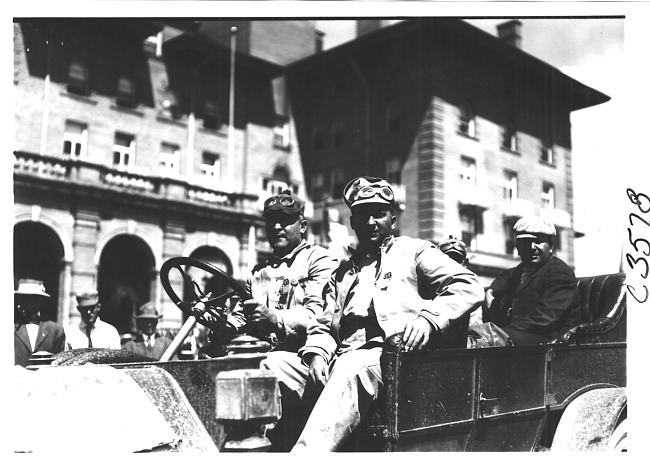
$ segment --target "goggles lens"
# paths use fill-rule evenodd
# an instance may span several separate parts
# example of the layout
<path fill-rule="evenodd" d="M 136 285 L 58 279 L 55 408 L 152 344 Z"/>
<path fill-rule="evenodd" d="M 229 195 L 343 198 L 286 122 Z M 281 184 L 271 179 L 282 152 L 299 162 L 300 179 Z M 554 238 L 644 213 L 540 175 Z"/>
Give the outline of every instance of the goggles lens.
<path fill-rule="evenodd" d="M 274 197 L 268 198 L 264 205 L 265 208 L 269 208 L 277 203 L 284 207 L 289 207 L 293 205 L 296 201 L 291 197 L 290 196 L 287 196 L 283 197 L 279 197 L 281 198 Z"/>
<path fill-rule="evenodd" d="M 383 199 L 387 201 L 393 200 L 394 196 L 393 192 L 390 188 L 383 186 L 379 187 L 371 186 L 366 186 L 355 189 L 351 194 L 349 199 L 352 203 L 360 199 L 367 199 L 377 195 Z"/>

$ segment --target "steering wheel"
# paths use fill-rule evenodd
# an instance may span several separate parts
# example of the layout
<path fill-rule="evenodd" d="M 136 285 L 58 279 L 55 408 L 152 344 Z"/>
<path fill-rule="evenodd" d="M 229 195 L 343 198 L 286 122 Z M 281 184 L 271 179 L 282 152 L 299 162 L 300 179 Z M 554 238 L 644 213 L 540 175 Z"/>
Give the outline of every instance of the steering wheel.
<path fill-rule="evenodd" d="M 225 302 L 233 296 L 238 296 L 243 300 L 251 299 L 243 286 L 229 275 L 211 264 L 189 257 L 174 257 L 164 262 L 160 270 L 160 277 L 162 285 L 170 299 L 174 302 L 181 311 L 188 315 L 196 318 L 198 322 L 212 330 L 223 330 L 237 332 L 237 327 L 227 320 L 223 310 Z M 209 291 L 206 295 L 193 278 L 189 276 L 185 268 L 189 266 L 198 268 L 211 274 L 220 280 L 224 281 L 233 290 L 214 297 Z M 178 270 L 186 283 L 192 290 L 194 298 L 190 301 L 184 301 L 177 295 L 170 283 L 169 274 L 173 269 Z M 214 318 L 209 320 L 205 316 L 206 312 L 211 314 Z"/>

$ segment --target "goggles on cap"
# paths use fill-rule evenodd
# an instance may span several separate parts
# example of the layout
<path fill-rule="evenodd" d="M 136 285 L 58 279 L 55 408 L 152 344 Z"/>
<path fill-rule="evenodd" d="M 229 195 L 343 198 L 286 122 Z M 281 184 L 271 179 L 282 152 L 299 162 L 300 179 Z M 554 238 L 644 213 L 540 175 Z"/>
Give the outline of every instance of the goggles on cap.
<path fill-rule="evenodd" d="M 282 196 L 280 197 L 274 196 L 267 199 L 264 205 L 264 208 L 267 209 L 277 203 L 284 207 L 290 207 L 294 205 L 297 201 L 293 197 L 289 196 Z"/>
<path fill-rule="evenodd" d="M 356 179 L 350 183 L 344 191 L 345 198 L 349 203 L 351 205 L 361 200 L 366 200 L 377 196 L 388 203 L 392 203 L 394 200 L 394 193 L 391 187 L 387 184 L 385 180 L 378 178 L 369 178 L 365 177 L 363 178 Z M 363 181 L 367 183 L 366 185 Z"/>

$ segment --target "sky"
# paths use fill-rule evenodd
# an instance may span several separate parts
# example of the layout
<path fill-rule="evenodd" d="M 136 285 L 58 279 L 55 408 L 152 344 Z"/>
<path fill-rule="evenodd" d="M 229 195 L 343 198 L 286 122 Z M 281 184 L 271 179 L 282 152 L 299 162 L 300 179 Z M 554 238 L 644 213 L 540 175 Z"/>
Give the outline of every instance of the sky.
<path fill-rule="evenodd" d="M 575 79 L 604 93 L 612 98 L 609 102 L 572 114 L 573 159 L 574 173 L 574 204 L 575 228 L 586 235 L 575 242 L 575 262 L 577 275 L 591 275 L 618 271 L 621 258 L 621 234 L 619 225 L 614 226 L 610 223 L 620 218 L 610 204 L 610 192 L 602 189 L 610 187 L 613 180 L 620 187 L 624 174 L 624 168 L 610 158 L 616 155 L 619 142 L 617 138 L 624 131 L 625 121 L 611 119 L 615 116 L 624 114 L 623 82 L 621 78 L 624 61 L 624 38 L 625 20 L 621 18 L 593 19 L 529 19 L 522 19 L 522 46 L 523 50 L 551 64 Z M 355 25 L 353 20 L 345 21 L 317 20 L 317 27 L 326 33 L 324 46 L 328 48 L 354 38 Z M 493 35 L 498 24 L 505 19 L 473 19 L 467 21 Z M 599 258 L 593 258 L 593 251 L 598 248 Z M 595 176 L 594 169 L 601 171 L 600 176 Z M 594 140 L 595 136 L 606 139 Z M 601 209 L 594 213 L 594 208 Z"/>

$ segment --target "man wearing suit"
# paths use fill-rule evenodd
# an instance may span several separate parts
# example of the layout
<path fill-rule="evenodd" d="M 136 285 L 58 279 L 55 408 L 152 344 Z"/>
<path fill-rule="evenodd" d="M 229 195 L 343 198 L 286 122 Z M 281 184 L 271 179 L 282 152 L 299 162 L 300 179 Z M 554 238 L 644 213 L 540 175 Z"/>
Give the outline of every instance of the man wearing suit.
<path fill-rule="evenodd" d="M 139 333 L 134 339 L 130 340 L 124 344 L 123 349 L 131 351 L 159 360 L 172 342 L 167 337 L 161 336 L 156 333 L 156 328 L 161 315 L 159 315 L 153 303 L 149 302 L 140 307 L 135 317 L 136 323 Z"/>
<path fill-rule="evenodd" d="M 92 348 L 100 348 L 121 349 L 121 344 L 119 334 L 116 328 L 112 325 L 101 320 L 100 316 L 102 309 L 97 291 L 93 289 L 85 289 L 76 294 L 77 306 L 81 319 L 78 324 L 71 324 L 66 327 L 67 349 Z"/>
<path fill-rule="evenodd" d="M 18 289 L 14 292 L 17 311 L 15 323 L 14 342 L 15 365 L 27 366 L 31 355 L 36 352 L 45 351 L 54 354 L 64 351 L 65 347 L 65 335 L 63 327 L 54 322 L 40 320 L 40 307 L 43 301 L 50 297 L 46 292 L 42 282 L 37 280 L 25 279 L 19 281 Z"/>
<path fill-rule="evenodd" d="M 565 329 L 580 324 L 580 302 L 576 279 L 573 271 L 566 263 L 551 254 L 556 234 L 555 227 L 540 217 L 523 217 L 512 227 L 516 234 L 516 246 L 522 262 L 517 266 L 507 270 L 497 278 L 486 292 L 483 309 L 483 322 L 492 322 L 504 330 L 515 345 L 527 345 L 548 342 Z"/>

